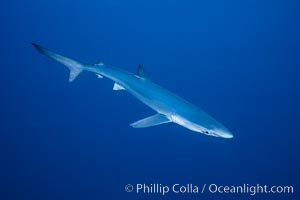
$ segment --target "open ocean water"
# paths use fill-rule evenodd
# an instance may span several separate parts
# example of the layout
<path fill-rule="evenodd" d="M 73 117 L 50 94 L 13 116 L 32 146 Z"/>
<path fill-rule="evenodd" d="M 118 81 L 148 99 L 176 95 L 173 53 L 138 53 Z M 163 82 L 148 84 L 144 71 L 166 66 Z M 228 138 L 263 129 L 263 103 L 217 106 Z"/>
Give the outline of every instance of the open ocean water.
<path fill-rule="evenodd" d="M 112 199 L 299 199 L 299 160 L 300 86 L 299 81 L 300 69 L 300 23 L 299 2 L 279 0 L 254 1 L 216 0 L 209 1 L 167 0 L 138 1 L 102 0 L 97 1 L 61 0 L 44 1 L 28 0 L 12 0 L 0 2 L 0 53 L 1 61 L 0 84 L 1 91 L 0 118 L 0 200 L 85 199 L 91 200 Z M 231 130 L 234 135 L 233 139 L 216 138 L 193 132 L 174 124 L 169 124 L 143 129 L 134 129 L 128 124 L 155 113 L 126 92 L 112 90 L 113 82 L 107 79 L 97 79 L 93 73 L 84 72 L 72 83 L 68 83 L 68 72 L 66 68 L 39 54 L 28 42 L 35 42 L 63 54 L 88 63 L 94 63 L 99 60 L 108 65 L 136 73 L 137 64 L 142 64 L 155 82 L 193 103 L 213 116 Z M 232 188 L 242 186 L 249 192 L 242 193 L 226 192 L 225 186 Z M 275 193 L 258 191 L 254 188 L 265 185 L 269 188 L 277 185 Z M 178 184 L 183 187 L 179 194 L 172 190 L 173 184 Z M 161 189 L 167 187 L 171 190 L 163 195 L 161 190 L 155 191 L 154 186 Z M 293 192 L 283 192 L 284 186 L 293 186 Z M 198 192 L 187 191 L 190 186 L 199 188 Z M 126 192 L 127 184 L 131 184 L 133 191 Z"/>

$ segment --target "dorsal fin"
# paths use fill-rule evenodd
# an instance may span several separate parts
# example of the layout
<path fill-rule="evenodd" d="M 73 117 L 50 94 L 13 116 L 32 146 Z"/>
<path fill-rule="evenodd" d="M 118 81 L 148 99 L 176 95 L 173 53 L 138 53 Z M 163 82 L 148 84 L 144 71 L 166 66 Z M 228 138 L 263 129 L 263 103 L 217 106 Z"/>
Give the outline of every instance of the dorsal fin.
<path fill-rule="evenodd" d="M 138 67 L 137 74 L 136 75 L 143 78 L 148 78 L 148 74 L 145 70 L 141 64 L 139 64 Z"/>

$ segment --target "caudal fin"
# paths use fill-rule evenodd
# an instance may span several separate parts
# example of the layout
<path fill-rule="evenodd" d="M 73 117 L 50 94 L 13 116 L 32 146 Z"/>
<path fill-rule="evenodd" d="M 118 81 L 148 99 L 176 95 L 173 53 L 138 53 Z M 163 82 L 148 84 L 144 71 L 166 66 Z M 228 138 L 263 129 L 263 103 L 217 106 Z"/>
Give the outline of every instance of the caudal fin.
<path fill-rule="evenodd" d="M 54 60 L 66 66 L 70 70 L 69 79 L 70 82 L 74 80 L 84 69 L 84 64 L 70 58 L 65 57 L 47 49 L 41 46 L 34 43 L 30 43 L 42 54 L 45 55 Z"/>

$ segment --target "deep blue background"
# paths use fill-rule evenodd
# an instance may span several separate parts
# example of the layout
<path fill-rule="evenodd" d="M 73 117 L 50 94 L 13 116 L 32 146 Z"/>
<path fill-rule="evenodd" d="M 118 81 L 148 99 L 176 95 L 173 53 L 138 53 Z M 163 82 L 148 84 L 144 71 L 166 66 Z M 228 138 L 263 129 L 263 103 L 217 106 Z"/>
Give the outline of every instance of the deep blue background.
<path fill-rule="evenodd" d="M 1 27 L 0 38 L 1 71 L 0 76 L 1 99 L 0 110 L 0 199 L 112 199 L 161 198 L 161 195 L 140 195 L 124 192 L 124 186 L 128 183 L 196 184 L 213 183 L 228 185 L 250 184 L 293 185 L 296 193 L 299 189 L 299 158 L 300 86 L 298 78 L 300 74 L 300 23 L 299 4 L 294 1 L 213 0 L 209 1 L 137 1 L 104 0 L 98 1 L 60 0 L 45 1 L 29 0 L 11 0 L 0 2 Z M 68 72 L 64 67 L 40 55 L 28 44 L 33 41 L 54 50 L 86 62 L 92 63 L 100 60 L 109 65 L 135 72 L 137 64 L 142 63 L 154 81 L 192 102 L 212 115 L 226 125 L 236 135 L 232 140 L 203 136 L 173 124 L 144 129 L 132 129 L 128 124 L 154 113 L 127 93 L 112 91 L 112 81 L 97 79 L 94 74 L 84 73 L 72 83 L 68 83 Z M 168 196 L 162 198 L 221 199 L 239 198 L 236 195 L 186 195 Z M 297 199 L 297 194 L 257 195 L 255 198 L 243 194 L 241 198 L 288 199 Z"/>

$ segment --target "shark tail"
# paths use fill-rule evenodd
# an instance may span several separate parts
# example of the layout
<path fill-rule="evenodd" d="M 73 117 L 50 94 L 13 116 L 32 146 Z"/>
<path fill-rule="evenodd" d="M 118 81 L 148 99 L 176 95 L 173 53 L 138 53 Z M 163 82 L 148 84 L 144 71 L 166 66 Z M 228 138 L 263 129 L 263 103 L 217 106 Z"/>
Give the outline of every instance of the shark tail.
<path fill-rule="evenodd" d="M 85 65 L 82 63 L 75 60 L 58 54 L 39 45 L 34 43 L 31 43 L 37 50 L 39 52 L 44 55 L 45 55 L 53 60 L 54 60 L 66 66 L 70 71 L 69 78 L 69 82 L 71 82 L 76 79 L 77 76 L 85 69 Z"/>

